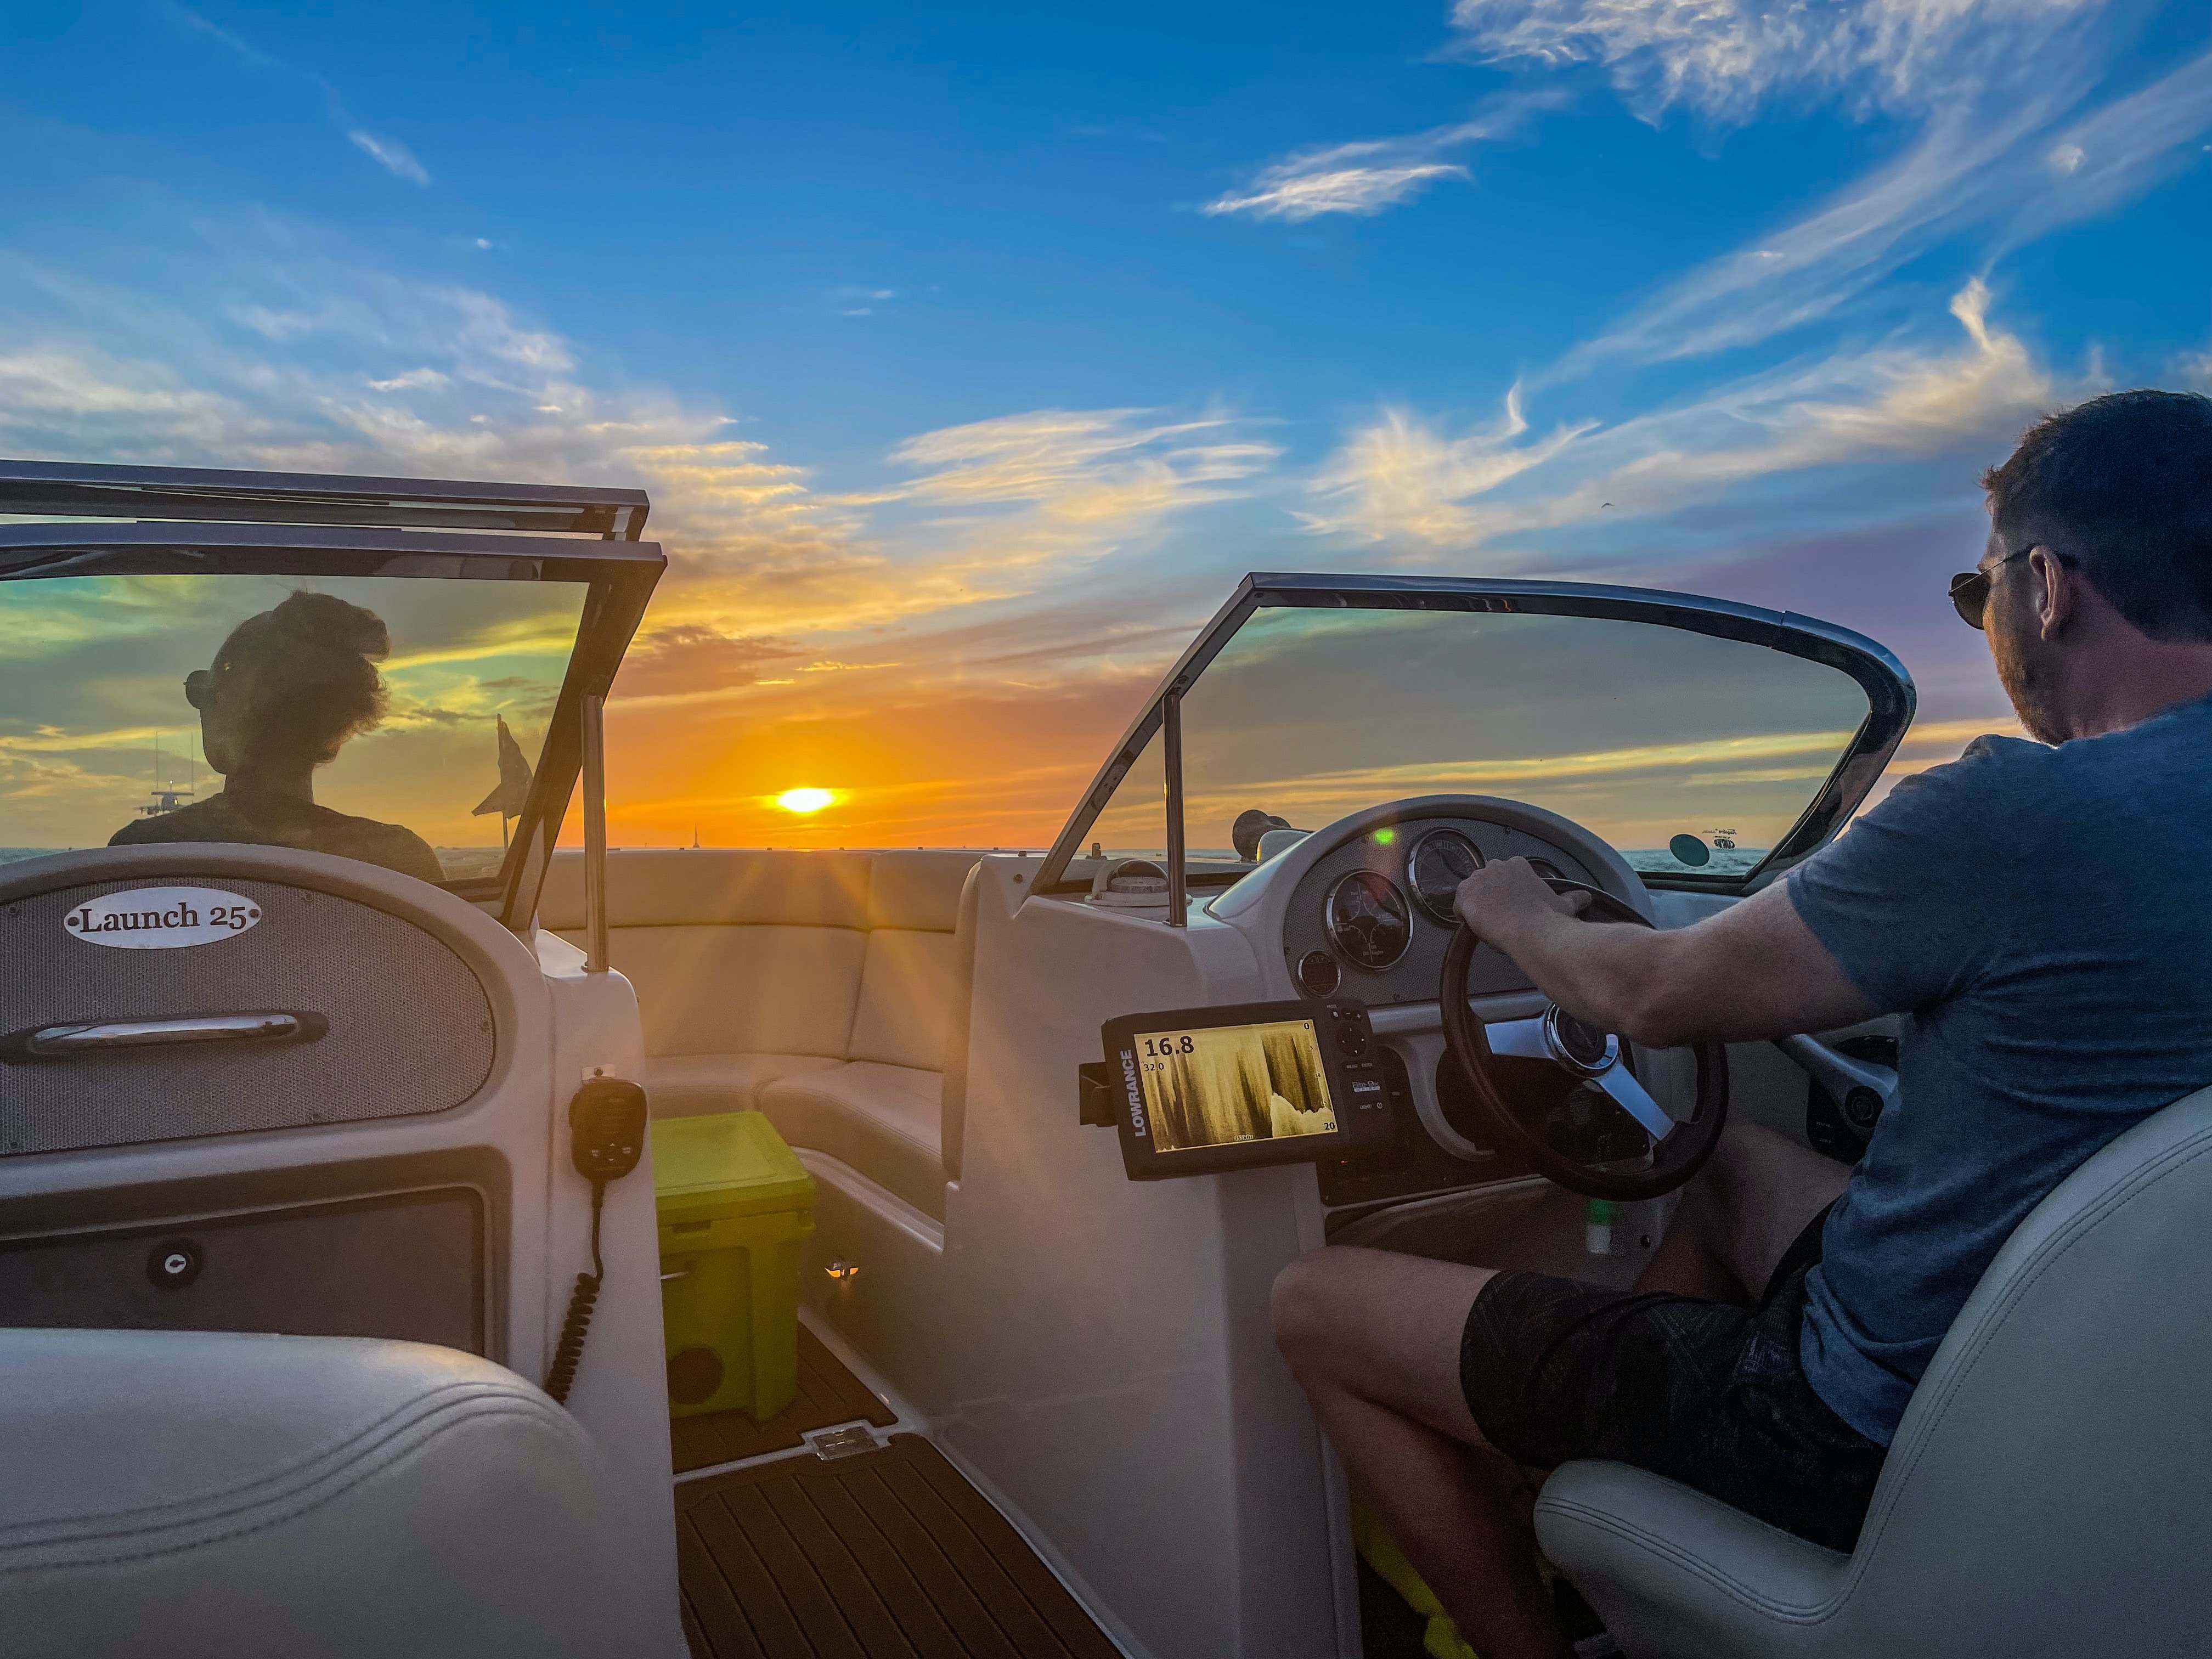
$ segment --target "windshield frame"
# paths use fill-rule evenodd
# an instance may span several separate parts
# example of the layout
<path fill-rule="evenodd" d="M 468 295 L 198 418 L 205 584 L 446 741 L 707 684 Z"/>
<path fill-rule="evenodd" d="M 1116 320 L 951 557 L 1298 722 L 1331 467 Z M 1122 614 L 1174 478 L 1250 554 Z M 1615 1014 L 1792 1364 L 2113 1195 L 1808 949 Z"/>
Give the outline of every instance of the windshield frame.
<path fill-rule="evenodd" d="M 583 763 L 586 699 L 605 696 L 667 561 L 659 544 L 640 540 L 647 503 L 642 492 L 281 474 L 0 463 L 0 514 L 158 513 L 197 522 L 0 522 L 0 583 L 85 576 L 172 574 L 395 578 L 576 583 L 586 588 L 575 638 L 526 800 L 498 874 L 439 884 L 444 890 L 494 912 L 512 932 L 526 930 Z M 514 525 L 518 529 L 494 533 L 441 528 L 455 523 Z M 385 527 L 396 522 L 442 526 L 428 532 Z M 371 525 L 327 522 L 331 516 L 375 518 Z M 198 522 L 229 514 L 264 522 Z M 581 531 L 583 535 L 532 534 L 530 531 Z"/>
<path fill-rule="evenodd" d="M 1261 608 L 1321 608 L 1530 614 L 1626 620 L 1765 647 L 1838 669 L 1856 682 L 1868 699 L 1868 714 L 1808 805 L 1760 863 L 1741 876 L 1643 874 L 1647 884 L 1721 891 L 1748 891 L 1811 854 L 1841 826 L 1876 782 L 1904 736 L 1917 708 L 1917 689 L 1901 662 L 1878 642 L 1844 628 L 1807 617 L 1668 591 L 1601 584 L 1502 579 L 1284 573 L 1249 574 L 1165 675 L 1098 770 L 1048 854 L 1030 893 L 1051 891 L 1080 850 L 1091 828 L 1179 702 L 1247 621 Z M 1172 860 L 1183 845 L 1179 741 L 1167 744 L 1167 840 Z"/>

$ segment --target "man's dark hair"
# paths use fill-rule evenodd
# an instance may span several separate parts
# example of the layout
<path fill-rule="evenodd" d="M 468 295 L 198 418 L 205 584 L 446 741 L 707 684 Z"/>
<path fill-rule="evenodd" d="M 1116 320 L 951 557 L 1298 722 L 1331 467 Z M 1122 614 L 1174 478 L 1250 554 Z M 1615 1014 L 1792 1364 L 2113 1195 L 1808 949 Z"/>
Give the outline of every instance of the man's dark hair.
<path fill-rule="evenodd" d="M 2045 419 L 2029 429 L 2011 458 L 1983 476 L 1995 524 L 2016 550 L 2042 541 L 2077 558 L 2092 584 L 2137 630 L 2161 640 L 2212 639 L 2212 398 L 2191 393 L 2135 389 L 2106 395 Z"/>
<path fill-rule="evenodd" d="M 242 729 L 246 740 L 263 758 L 304 758 L 320 765 L 333 761 L 345 741 L 379 725 L 386 710 L 386 691 L 374 664 L 387 656 L 391 647 L 386 623 L 373 611 L 324 592 L 297 589 L 271 610 L 248 618 L 234 629 L 216 656 L 217 672 L 241 673 Z"/>

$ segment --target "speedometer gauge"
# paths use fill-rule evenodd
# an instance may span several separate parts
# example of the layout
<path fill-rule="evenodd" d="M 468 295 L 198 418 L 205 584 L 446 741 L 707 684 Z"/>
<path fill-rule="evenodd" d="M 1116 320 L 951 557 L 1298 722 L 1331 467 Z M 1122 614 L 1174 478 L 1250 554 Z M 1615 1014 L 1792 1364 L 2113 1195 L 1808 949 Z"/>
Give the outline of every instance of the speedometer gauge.
<path fill-rule="evenodd" d="M 1428 833 L 1417 842 L 1410 854 L 1408 873 L 1415 898 L 1430 915 L 1446 927 L 1456 925 L 1455 897 L 1460 884 L 1486 864 L 1485 857 L 1471 839 L 1456 830 L 1439 829 Z"/>
<path fill-rule="evenodd" d="M 1330 941 L 1350 962 L 1373 971 L 1393 966 L 1407 951 L 1412 935 L 1410 911 L 1400 890 L 1388 878 L 1372 871 L 1358 870 L 1344 876 L 1331 888 L 1325 906 L 1325 924 Z"/>

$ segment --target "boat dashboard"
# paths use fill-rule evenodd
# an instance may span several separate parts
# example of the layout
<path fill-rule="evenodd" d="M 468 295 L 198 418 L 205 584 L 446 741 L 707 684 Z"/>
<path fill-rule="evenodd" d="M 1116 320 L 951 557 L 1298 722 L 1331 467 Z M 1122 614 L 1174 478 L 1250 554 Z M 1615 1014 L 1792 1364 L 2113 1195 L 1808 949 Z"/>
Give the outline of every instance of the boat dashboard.
<path fill-rule="evenodd" d="M 1328 846 L 1300 876 L 1283 915 L 1278 947 L 1298 992 L 1316 999 L 1349 994 L 1373 1006 L 1436 1001 L 1444 953 L 1457 925 L 1454 902 L 1459 884 L 1485 865 L 1517 856 L 1528 858 L 1540 873 L 1600 885 L 1600 873 L 1556 839 L 1463 812 L 1400 817 Z M 1528 990 L 1528 980 L 1509 958 L 1486 947 L 1478 952 L 1469 986 L 1477 994 Z"/>
<path fill-rule="evenodd" d="M 1226 927 L 1244 936 L 1265 994 L 1282 1005 L 1362 1008 L 1373 1036 L 1372 1068 L 1389 1094 L 1389 1133 L 1364 1135 L 1314 1157 L 1325 1206 L 1349 1216 L 1381 1202 L 1523 1176 L 1529 1165 L 1491 1130 L 1443 1037 L 1438 994 L 1446 952 L 1457 927 L 1453 902 L 1459 883 L 1481 866 L 1519 855 L 1541 872 L 1601 889 L 1649 917 L 1652 902 L 1639 878 L 1614 849 L 1579 824 L 1528 804 L 1487 797 L 1439 796 L 1388 803 L 1353 814 L 1282 849 L 1225 887 L 1195 883 L 1184 922 L 1194 931 Z M 1625 1121 L 1596 1088 L 1578 1085 L 1547 1060 L 1501 1058 L 1498 1065 L 1565 1139 L 1595 1158 L 1615 1146 Z M 1468 980 L 1470 1003 L 1485 1021 L 1524 1021 L 1544 1012 L 1546 1002 L 1512 960 L 1486 945 L 1477 951 Z M 1091 902 L 1166 922 L 1164 892 L 1147 906 L 1141 873 L 1129 893 L 1114 893 L 1111 866 L 1101 866 Z M 1630 1063 L 1638 1073 L 1666 1073 L 1665 1056 L 1634 1054 Z M 1663 1101 L 1671 1084 L 1656 1074 L 1650 1085 Z"/>

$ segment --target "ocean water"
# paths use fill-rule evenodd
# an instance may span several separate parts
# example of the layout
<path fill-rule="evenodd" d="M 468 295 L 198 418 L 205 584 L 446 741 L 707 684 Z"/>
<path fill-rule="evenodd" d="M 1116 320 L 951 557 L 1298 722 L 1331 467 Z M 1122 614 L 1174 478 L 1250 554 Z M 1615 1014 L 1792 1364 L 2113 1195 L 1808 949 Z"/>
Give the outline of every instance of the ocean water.
<path fill-rule="evenodd" d="M 1699 867 L 1680 862 L 1666 848 L 1628 849 L 1622 852 L 1624 860 L 1639 872 L 1657 875 L 1690 874 L 1713 877 L 1739 876 L 1747 873 L 1766 857 L 1770 848 L 1739 847 L 1734 849 L 1712 848 L 1710 862 Z"/>

